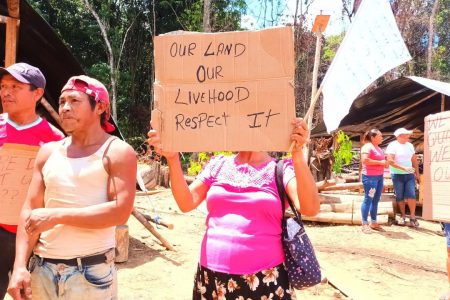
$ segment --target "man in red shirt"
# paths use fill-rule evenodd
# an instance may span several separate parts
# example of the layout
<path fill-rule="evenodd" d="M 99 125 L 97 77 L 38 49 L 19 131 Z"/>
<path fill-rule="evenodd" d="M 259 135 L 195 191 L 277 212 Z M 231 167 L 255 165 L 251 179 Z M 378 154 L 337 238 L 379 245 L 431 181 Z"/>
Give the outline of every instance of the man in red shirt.
<path fill-rule="evenodd" d="M 35 110 L 37 102 L 43 97 L 46 83 L 45 77 L 39 69 L 26 63 L 17 63 L 5 68 L 0 68 L 0 95 L 4 114 L 0 114 L 0 147 L 6 144 L 19 144 L 36 146 L 40 146 L 47 142 L 61 140 L 64 136 L 60 131 L 38 115 Z M 15 257 L 15 244 L 17 228 L 17 222 L 6 222 L 0 218 L 0 299 L 3 299 L 6 293 L 9 279 L 9 274 L 12 270 Z M 6 205 L 5 200 L 0 198 L 0 207 Z"/>

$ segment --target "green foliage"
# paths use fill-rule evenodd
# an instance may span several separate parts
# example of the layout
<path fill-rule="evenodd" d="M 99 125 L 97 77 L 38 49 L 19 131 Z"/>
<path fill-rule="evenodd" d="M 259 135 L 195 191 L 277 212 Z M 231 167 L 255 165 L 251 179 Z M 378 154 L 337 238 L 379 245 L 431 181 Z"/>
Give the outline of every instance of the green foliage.
<path fill-rule="evenodd" d="M 333 151 L 333 155 L 334 159 L 333 164 L 333 169 L 334 173 L 338 175 L 342 173 L 342 167 L 349 164 L 353 156 L 352 149 L 352 143 L 348 135 L 346 135 L 343 131 L 339 130 L 337 133 L 336 145 Z"/>
<path fill-rule="evenodd" d="M 153 36 L 177 30 L 190 30 L 201 31 L 203 16 L 203 0 L 136 0 L 132 1 L 114 0 L 88 0 L 105 25 L 114 55 L 117 73 L 117 111 L 119 128 L 125 137 L 132 137 L 145 135 L 149 127 L 150 110 L 152 106 L 153 54 Z M 29 0 L 30 5 L 50 24 L 80 63 L 87 74 L 101 80 L 109 89 L 111 78 L 106 47 L 99 27 L 95 19 L 85 6 L 84 0 Z M 236 30 L 240 28 L 240 19 L 246 8 L 245 0 L 218 0 L 211 2 L 211 25 L 213 31 Z"/>
<path fill-rule="evenodd" d="M 335 56 L 338 49 L 344 37 L 344 33 L 341 33 L 343 34 L 330 36 L 326 38 L 324 47 L 323 48 L 323 52 L 322 57 L 323 63 L 330 64 Z"/>
<path fill-rule="evenodd" d="M 145 144 L 146 138 L 145 136 L 134 136 L 132 137 L 126 138 L 126 142 L 131 145 L 136 152 L 144 154 L 143 153 L 143 145 Z"/>
<path fill-rule="evenodd" d="M 231 31 L 240 29 L 241 16 L 245 13 L 247 7 L 245 0 L 216 0 L 211 2 L 211 16 L 210 14 L 211 28 L 212 32 Z M 198 0 L 193 2 L 190 6 L 186 8 L 180 16 L 180 22 L 186 31 L 203 31 L 203 0 Z"/>
<path fill-rule="evenodd" d="M 197 154 L 197 159 L 189 161 L 189 166 L 187 170 L 188 175 L 190 176 L 194 176 L 200 173 L 201 170 L 206 163 L 210 160 L 212 156 L 222 155 L 227 156 L 229 156 L 233 154 L 232 152 L 201 152 Z"/>

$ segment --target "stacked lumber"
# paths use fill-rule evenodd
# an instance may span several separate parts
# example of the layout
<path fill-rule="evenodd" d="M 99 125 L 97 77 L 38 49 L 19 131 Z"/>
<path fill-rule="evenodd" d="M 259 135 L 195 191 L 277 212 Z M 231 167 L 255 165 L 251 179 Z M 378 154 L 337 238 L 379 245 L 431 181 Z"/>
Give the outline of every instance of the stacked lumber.
<path fill-rule="evenodd" d="M 315 216 L 311 217 L 302 215 L 303 220 L 319 222 L 343 224 L 361 224 L 361 207 L 364 196 L 363 194 L 353 193 L 322 193 L 319 195 L 321 204 L 320 207 L 320 212 Z M 394 197 L 392 194 L 383 194 L 378 206 L 377 220 L 379 224 L 387 224 L 389 217 L 394 218 L 394 212 L 393 204 Z"/>

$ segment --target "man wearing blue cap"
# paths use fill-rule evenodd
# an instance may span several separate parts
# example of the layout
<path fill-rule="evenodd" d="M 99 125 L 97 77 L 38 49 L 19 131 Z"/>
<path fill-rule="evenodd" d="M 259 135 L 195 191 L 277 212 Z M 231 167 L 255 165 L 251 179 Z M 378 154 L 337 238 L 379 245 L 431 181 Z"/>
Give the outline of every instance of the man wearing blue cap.
<path fill-rule="evenodd" d="M 64 136 L 59 130 L 37 115 L 35 109 L 38 102 L 43 96 L 46 83 L 45 77 L 39 69 L 26 63 L 17 63 L 5 68 L 0 68 L 0 94 L 3 112 L 0 116 L 0 147 L 9 144 L 19 144 L 36 146 L 40 146 L 47 142 L 61 140 Z M 0 215 L 0 299 L 3 299 L 7 289 L 9 279 L 8 274 L 12 270 L 15 256 L 15 246 L 17 227 L 19 217 L 17 214 L 17 221 L 13 221 L 9 218 Z M 0 199 L 0 207 L 5 207 L 5 199 Z M 22 201 L 25 199 L 18 199 Z"/>

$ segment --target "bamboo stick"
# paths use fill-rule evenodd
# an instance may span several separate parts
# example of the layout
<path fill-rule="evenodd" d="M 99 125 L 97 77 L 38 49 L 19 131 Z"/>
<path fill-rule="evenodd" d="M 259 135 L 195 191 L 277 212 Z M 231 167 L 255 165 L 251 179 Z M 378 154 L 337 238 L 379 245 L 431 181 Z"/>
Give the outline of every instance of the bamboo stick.
<path fill-rule="evenodd" d="M 135 209 L 133 209 L 132 214 L 140 223 L 144 225 L 144 227 L 148 229 L 162 244 L 167 249 L 172 251 L 176 251 L 173 247 L 162 235 L 157 232 L 155 228 L 151 225 L 141 213 Z"/>

